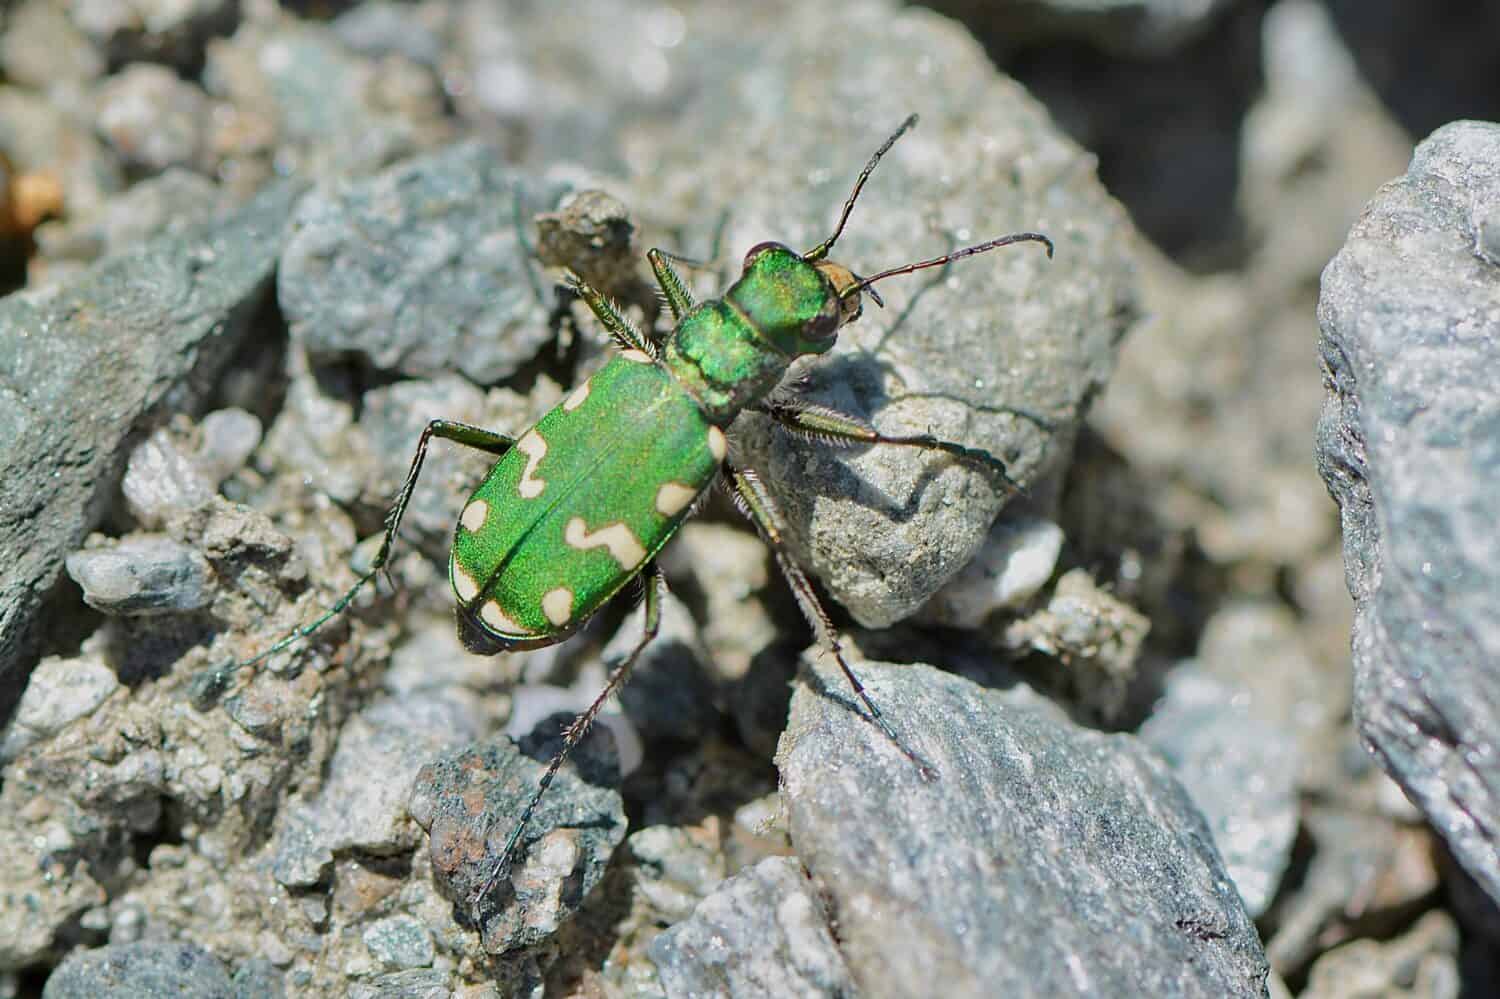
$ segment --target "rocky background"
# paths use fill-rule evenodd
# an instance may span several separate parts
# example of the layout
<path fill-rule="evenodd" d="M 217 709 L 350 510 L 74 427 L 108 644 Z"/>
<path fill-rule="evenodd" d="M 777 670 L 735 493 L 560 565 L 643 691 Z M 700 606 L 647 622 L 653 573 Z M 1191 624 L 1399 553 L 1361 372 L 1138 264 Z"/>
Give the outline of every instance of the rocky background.
<path fill-rule="evenodd" d="M 1314 0 L 731 3 L 15 0 L 0 7 L 0 241 L 0 713 L 0 996 L 1431 996 L 1500 992 L 1500 540 L 1500 125 L 1500 97 L 1496 14 L 1479 4 Z M 835 450 L 745 418 L 731 451 L 761 470 L 874 698 L 939 776 L 926 781 L 869 722 L 812 636 L 766 548 L 721 495 L 662 554 L 671 589 L 660 637 L 537 813 L 514 875 L 477 919 L 465 904 L 559 738 L 639 632 L 640 612 L 622 604 L 562 646 L 486 659 L 460 649 L 444 565 L 452 524 L 488 459 L 435 444 L 388 575 L 312 638 L 252 669 L 225 672 L 330 606 L 368 564 L 423 425 L 438 416 L 518 433 L 608 356 L 598 325 L 557 283 L 565 265 L 607 291 L 643 325 L 668 328 L 642 257 L 651 245 L 706 261 L 683 274 L 701 298 L 723 289 L 754 242 L 818 243 L 868 154 L 912 111 L 923 117 L 873 177 L 834 256 L 867 273 L 1017 229 L 1048 232 L 1055 259 L 1026 244 L 891 282 L 827 357 L 793 372 L 799 391 L 898 434 L 930 432 L 1001 456 L 1022 494 L 948 459 L 894 447 Z"/>

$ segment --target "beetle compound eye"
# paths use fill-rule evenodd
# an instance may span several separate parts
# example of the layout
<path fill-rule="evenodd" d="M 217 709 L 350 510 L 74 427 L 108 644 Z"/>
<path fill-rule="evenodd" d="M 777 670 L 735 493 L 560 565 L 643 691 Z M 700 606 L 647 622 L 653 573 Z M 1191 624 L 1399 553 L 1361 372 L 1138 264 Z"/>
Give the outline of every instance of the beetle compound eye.
<path fill-rule="evenodd" d="M 833 338 L 836 334 L 841 324 L 841 306 L 837 297 L 829 297 L 818 314 L 808 321 L 805 330 L 807 338 L 815 340 L 825 340 Z"/>
<path fill-rule="evenodd" d="M 856 292 L 845 298 L 840 298 L 841 325 L 846 325 L 855 321 L 862 315 L 862 299 L 860 293 Z"/>
<path fill-rule="evenodd" d="M 773 241 L 766 241 L 754 245 L 746 254 L 742 265 L 744 269 L 749 269 L 757 258 L 762 254 L 771 250 L 783 248 L 783 244 Z"/>

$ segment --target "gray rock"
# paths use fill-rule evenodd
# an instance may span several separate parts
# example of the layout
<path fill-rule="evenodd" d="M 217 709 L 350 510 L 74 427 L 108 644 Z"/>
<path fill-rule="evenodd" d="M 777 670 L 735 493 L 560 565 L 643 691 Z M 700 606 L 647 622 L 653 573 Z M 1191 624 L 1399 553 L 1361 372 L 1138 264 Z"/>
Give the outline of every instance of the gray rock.
<path fill-rule="evenodd" d="M 33 670 L 14 714 L 0 739 L 0 761 L 10 761 L 28 746 L 52 736 L 69 724 L 92 713 L 120 686 L 115 674 L 106 664 L 91 658 L 67 659 L 47 657 Z"/>
<path fill-rule="evenodd" d="M 8 8 L 4 33 L 0 37 L 0 57 L 7 80 L 34 90 L 44 90 L 63 81 L 82 83 L 95 80 L 105 69 L 103 56 L 71 22 L 64 7 L 49 0 L 28 0 Z"/>
<path fill-rule="evenodd" d="M 837 669 L 815 664 L 815 688 L 799 687 L 778 759 L 793 843 L 839 929 L 840 947 L 863 996 L 928 996 L 939 981 L 946 996 L 1052 996 L 1062 994 L 1182 996 L 1262 996 L 1268 968 L 1257 934 L 1213 845 L 1210 831 L 1160 759 L 1130 736 L 1103 735 L 1072 726 L 1056 711 L 1017 704 L 1017 692 L 991 691 L 923 665 L 854 664 L 891 724 L 939 773 L 928 782 L 853 705 Z"/>
<path fill-rule="evenodd" d="M 285 992 L 284 976 L 271 962 L 263 958 L 253 958 L 240 963 L 235 970 L 232 981 L 234 999 L 283 999 Z"/>
<path fill-rule="evenodd" d="M 217 485 L 199 464 L 180 433 L 175 433 L 173 427 L 163 427 L 156 430 L 130 452 L 121 484 L 121 490 L 127 510 L 137 522 L 148 529 L 162 527 L 173 514 L 202 506 L 216 493 Z"/>
<path fill-rule="evenodd" d="M 289 185 L 270 189 L 230 219 L 192 236 L 162 237 L 130 256 L 102 262 L 77 281 L 51 294 L 13 294 L 0 305 L 0 368 L 10 376 L 0 388 L 0 604 L 0 702 L 27 661 L 35 613 L 61 571 L 65 553 L 74 550 L 106 506 L 137 425 L 169 395 L 184 404 L 199 386 L 207 385 L 245 335 L 275 267 L 283 225 L 297 190 Z"/>
<path fill-rule="evenodd" d="M 861 165 L 909 110 L 927 113 L 921 125 L 895 146 L 871 179 L 832 258 L 867 274 L 1015 230 L 1045 230 L 1059 243 L 1054 261 L 1033 243 L 881 284 L 885 310 L 866 301 L 863 316 L 825 357 L 805 368 L 804 398 L 873 422 L 886 434 L 929 434 L 986 450 L 1003 461 L 1016 482 L 1033 489 L 1066 464 L 1077 423 L 1113 368 L 1115 348 L 1134 310 L 1127 221 L 1094 178 L 1090 164 L 1018 87 L 997 79 L 983 84 L 988 63 L 975 42 L 924 12 L 878 10 L 859 17 L 826 5 L 800 4 L 777 10 L 776 46 L 720 45 L 715 30 L 742 40 L 746 26 L 733 20 L 705 25 L 684 48 L 682 71 L 720 80 L 677 109 L 673 129 L 633 162 L 640 204 L 679 204 L 684 186 L 695 191 L 704 235 L 726 210 L 725 249 L 733 256 L 768 238 L 806 249 L 827 237 Z M 797 439 L 748 414 L 737 425 L 736 457 L 761 469 L 788 522 L 792 551 L 861 624 L 881 628 L 912 613 L 979 551 L 994 518 L 1014 495 L 995 479 L 947 457 L 896 446 L 843 449 Z M 889 65 L 864 57 L 899 34 L 905 55 L 933 68 L 917 101 L 891 108 Z M 747 74 L 796 82 L 795 88 L 845 95 L 838 101 L 791 101 L 772 110 L 755 90 L 726 84 Z M 888 112 L 851 118 L 849 102 Z M 680 175 L 681 163 L 692 163 L 694 185 Z M 994 142 L 976 151 L 975 136 L 990 136 Z"/>
<path fill-rule="evenodd" d="M 409 969 L 378 976 L 368 982 L 352 983 L 348 994 L 351 999 L 447 999 L 454 995 L 450 973 L 434 969 Z"/>
<path fill-rule="evenodd" d="M 96 128 L 127 167 L 156 173 L 171 167 L 191 167 L 201 162 L 209 108 L 208 98 L 199 87 L 180 78 L 174 71 L 160 65 L 136 64 L 109 78 L 99 89 Z"/>
<path fill-rule="evenodd" d="M 996 522 L 974 560 L 935 594 L 924 612 L 938 623 L 964 628 L 978 628 L 993 611 L 1022 606 L 1040 591 L 1053 574 L 1062 548 L 1064 531 L 1056 524 L 1043 518 L 1017 517 Z"/>
<path fill-rule="evenodd" d="M 426 967 L 432 964 L 435 952 L 431 935 L 420 921 L 408 915 L 398 915 L 375 921 L 363 932 L 363 940 L 372 953 L 384 963 L 405 969 Z"/>
<path fill-rule="evenodd" d="M 367 435 L 378 469 L 378 478 L 367 486 L 366 493 L 386 504 L 398 494 L 406 478 L 418 442 L 429 421 L 436 418 L 481 425 L 490 424 L 484 393 L 465 378 L 450 372 L 430 379 L 406 379 L 365 393 L 359 428 Z M 457 521 L 470 492 L 496 460 L 494 455 L 448 442 L 434 441 L 423 464 L 422 485 L 414 494 L 403 521 L 403 534 L 422 539 L 445 561 Z M 518 434 L 523 429 L 517 425 L 494 428 Z M 334 447 L 334 461 L 344 448 Z"/>
<path fill-rule="evenodd" d="M 223 964 L 213 955 L 191 943 L 179 942 L 142 942 L 71 952 L 48 978 L 42 994 L 45 999 L 176 999 L 180 997 L 228 997 L 232 995 L 231 979 Z"/>
<path fill-rule="evenodd" d="M 691 579 L 702 599 L 701 635 L 710 653 L 709 663 L 717 681 L 735 681 L 745 676 L 757 654 L 782 638 L 781 630 L 766 606 L 767 592 L 780 593 L 782 584 L 765 546 L 749 525 L 729 525 L 701 520 L 689 520 L 660 554 L 660 564 L 670 580 Z"/>
<path fill-rule="evenodd" d="M 174 167 L 139 182 L 109 200 L 92 213 L 70 213 L 67 218 L 45 223 L 36 230 L 37 251 L 51 265 L 60 261 L 89 262 L 99 257 L 127 251 L 160 234 L 180 233 L 211 219 L 224 205 L 224 194 L 212 180 L 188 170 Z"/>
<path fill-rule="evenodd" d="M 234 108 L 216 121 L 211 143 L 221 160 L 219 170 L 240 190 L 291 169 L 317 176 L 367 174 L 448 136 L 443 120 L 442 95 L 430 73 L 418 71 L 417 94 L 407 93 L 392 106 L 390 90 L 406 87 L 411 75 L 391 59 L 365 58 L 342 45 L 328 26 L 281 17 L 246 24 L 233 37 L 208 48 L 202 79 L 206 90 Z"/>
<path fill-rule="evenodd" d="M 547 724 L 551 733 L 559 732 L 590 706 L 606 686 L 607 676 L 602 666 L 584 667 L 575 681 L 568 687 L 551 684 L 524 682 L 512 688 L 510 717 L 506 721 L 502 731 L 513 740 L 520 741 Z M 645 747 L 640 735 L 630 718 L 621 713 L 615 703 L 609 702 L 603 708 L 594 724 L 610 731 L 622 776 L 633 773 L 644 759 Z"/>
<path fill-rule="evenodd" d="M 678 923 L 692 915 L 694 907 L 721 884 L 726 876 L 726 858 L 720 842 L 709 842 L 687 829 L 673 826 L 651 826 L 632 834 L 625 843 L 633 864 L 635 889 L 660 919 L 669 923 Z"/>
<path fill-rule="evenodd" d="M 1289 862 L 1299 820 L 1298 786 L 1299 754 L 1293 732 L 1249 713 L 1244 692 L 1212 678 L 1194 664 L 1184 664 L 1171 674 L 1165 696 L 1138 734 L 1165 757 L 1212 830 L 1215 843 L 1252 919 L 1263 914 L 1274 896 Z"/>
<path fill-rule="evenodd" d="M 304 887 L 320 881 L 335 855 L 349 851 L 386 855 L 413 848 L 420 835 L 408 818 L 406 802 L 417 774 L 435 755 L 477 734 L 474 722 L 459 705 L 438 695 L 417 693 L 400 700 L 382 701 L 353 718 L 342 728 L 326 782 L 314 802 L 294 813 L 276 850 L 275 877 L 290 887 Z"/>
<path fill-rule="evenodd" d="M 823 905 L 795 859 L 769 858 L 731 878 L 696 907 L 691 917 L 658 935 L 648 949 L 668 997 L 767 997 L 854 997 L 858 990 L 834 939 Z"/>
<path fill-rule="evenodd" d="M 1344 248 L 1324 272 L 1319 306 L 1320 350 L 1328 393 L 1317 436 L 1319 470 L 1341 509 L 1347 581 L 1356 603 L 1353 643 L 1356 718 L 1364 741 L 1440 832 L 1460 862 L 1493 899 L 1500 900 L 1500 745 L 1500 675 L 1493 667 L 1500 650 L 1500 620 L 1493 611 L 1500 588 L 1500 540 L 1493 529 L 1500 512 L 1500 398 L 1492 373 L 1500 363 L 1500 270 L 1477 250 L 1484 207 L 1500 198 L 1500 125 L 1461 121 L 1439 130 L 1417 148 L 1407 175 L 1384 187 L 1352 230 Z"/>
<path fill-rule="evenodd" d="M 227 408 L 205 414 L 200 424 L 201 444 L 195 455 L 201 469 L 209 481 L 216 484 L 242 468 L 261 440 L 262 426 L 259 418 L 241 408 Z"/>
<path fill-rule="evenodd" d="M 423 20 L 422 12 L 408 4 L 377 0 L 352 7 L 333 20 L 331 28 L 336 37 L 351 50 L 367 55 L 382 55 L 396 51 L 416 63 L 436 67 L 442 56 L 441 42 L 432 29 Z"/>
<path fill-rule="evenodd" d="M 535 811 L 513 859 L 510 875 L 484 903 L 480 915 L 482 944 L 487 952 L 498 954 L 539 943 L 553 934 L 574 912 L 604 874 L 606 863 L 625 833 L 625 818 L 619 792 L 595 783 L 618 774 L 612 744 L 598 726 L 577 749 Z M 430 859 L 437 887 L 465 913 L 497 862 L 498 853 L 535 788 L 556 745 L 556 738 L 528 747 L 527 755 L 512 744 L 473 746 L 446 754 L 421 769 L 412 792 L 408 812 L 430 835 Z"/>
<path fill-rule="evenodd" d="M 83 550 L 69 554 L 65 561 L 68 573 L 82 589 L 85 602 L 104 613 L 126 616 L 180 613 L 205 607 L 212 601 L 211 568 L 200 552 L 167 537 L 147 535 L 132 535 L 109 547 Z"/>
<path fill-rule="evenodd" d="M 421 376 L 457 369 L 478 383 L 490 383 L 516 371 L 549 339 L 548 305 L 537 297 L 528 272 L 527 249 L 517 220 L 557 198 L 534 180 L 504 166 L 499 151 L 480 143 L 469 143 L 405 163 L 375 177 L 313 192 L 301 203 L 279 273 L 277 292 L 295 338 L 317 358 L 356 354 L 377 368 Z"/>

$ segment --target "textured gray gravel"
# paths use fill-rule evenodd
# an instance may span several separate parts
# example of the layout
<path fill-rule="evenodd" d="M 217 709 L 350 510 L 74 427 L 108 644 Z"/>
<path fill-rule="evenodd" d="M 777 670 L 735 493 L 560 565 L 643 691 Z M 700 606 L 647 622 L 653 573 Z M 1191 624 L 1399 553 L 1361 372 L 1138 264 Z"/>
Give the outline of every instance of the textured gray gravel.
<path fill-rule="evenodd" d="M 668 998 L 709 997 L 728 999 L 773 999 L 785 996 L 826 997 L 853 997 L 858 993 L 834 939 L 822 904 L 796 860 L 771 857 L 729 879 L 697 906 L 690 917 L 657 936 L 649 950 Z"/>
<path fill-rule="evenodd" d="M 65 554 L 75 548 L 105 508 L 133 434 L 169 395 L 181 406 L 197 387 L 208 383 L 251 328 L 249 323 L 269 284 L 297 186 L 283 185 L 270 189 L 231 218 L 192 235 L 162 237 L 131 255 L 106 261 L 55 295 L 17 294 L 0 302 L 0 456 L 0 551 L 7 553 L 0 571 L 0 703 L 26 665 L 38 609 L 60 574 Z"/>
<path fill-rule="evenodd" d="M 1356 717 L 1363 738 L 1493 900 L 1500 901 L 1500 672 L 1500 617 L 1494 614 L 1500 579 L 1500 397 L 1494 372 L 1500 369 L 1500 268 L 1489 255 L 1500 202 L 1500 125 L 1462 121 L 1442 128 L 1419 146 L 1406 175 L 1380 190 L 1324 274 L 1319 308 L 1320 348 L 1328 393 L 1317 435 L 1319 469 L 1341 509 L 1347 582 L 1356 602 L 1353 648 Z"/>
<path fill-rule="evenodd" d="M 77 950 L 70 954 L 48 979 L 43 993 L 44 999 L 176 999 L 180 997 L 229 998 L 235 995 L 228 972 L 219 960 L 201 948 L 189 943 L 163 942 L 145 942 L 105 947 L 94 950 Z"/>
<path fill-rule="evenodd" d="M 512 374 L 553 336 L 547 322 L 549 305 L 535 292 L 522 222 L 556 202 L 557 189 L 548 197 L 542 184 L 503 165 L 499 151 L 482 143 L 468 143 L 402 164 L 374 177 L 312 192 L 299 204 L 278 277 L 278 296 L 295 338 L 317 359 L 356 354 L 378 369 L 420 376 L 456 369 L 482 385 Z"/>

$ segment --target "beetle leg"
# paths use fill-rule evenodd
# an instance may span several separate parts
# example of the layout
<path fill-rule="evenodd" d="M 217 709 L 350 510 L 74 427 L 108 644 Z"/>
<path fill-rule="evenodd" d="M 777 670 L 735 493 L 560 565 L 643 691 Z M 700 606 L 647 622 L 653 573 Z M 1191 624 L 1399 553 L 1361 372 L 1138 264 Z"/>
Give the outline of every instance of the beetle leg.
<path fill-rule="evenodd" d="M 481 886 L 469 900 L 476 925 L 482 925 L 480 905 L 499 882 L 508 876 L 514 853 L 532 815 L 566 759 L 591 726 L 604 705 L 624 683 L 631 669 L 648 644 L 656 637 L 660 624 L 660 603 L 666 588 L 665 578 L 653 559 L 646 564 L 642 571 L 646 578 L 644 590 L 644 625 L 641 637 L 629 654 L 614 667 L 605 686 L 588 708 L 578 715 L 565 731 L 562 746 L 550 761 L 532 796 L 505 842 L 496 861 Z"/>
<path fill-rule="evenodd" d="M 642 352 L 654 359 L 659 355 L 656 343 L 640 332 L 609 298 L 590 285 L 574 272 L 568 271 L 565 276 L 569 288 L 581 297 L 621 350 L 634 350 Z"/>
<path fill-rule="evenodd" d="M 937 775 L 935 768 L 904 743 L 891 727 L 845 659 L 842 647 L 832 622 L 819 601 L 806 575 L 786 551 L 782 518 L 769 491 L 754 470 L 730 466 L 729 472 L 737 505 L 753 521 L 772 552 L 802 611 L 824 651 L 832 655 L 882 734 L 916 765 L 924 779 L 934 779 Z"/>
<path fill-rule="evenodd" d="M 385 518 L 385 531 L 381 545 L 368 570 L 326 611 L 311 622 L 296 629 L 254 657 L 222 668 L 219 672 L 223 674 L 255 665 L 312 634 L 348 607 L 360 590 L 384 569 L 390 558 L 396 535 L 417 483 L 430 441 L 436 437 L 499 456 L 504 454 L 514 443 L 513 437 L 475 426 L 436 418 L 429 422 L 420 437 L 407 477 L 397 498 Z"/>
<path fill-rule="evenodd" d="M 664 299 L 673 315 L 674 320 L 679 320 L 696 305 L 691 293 L 672 266 L 672 261 L 697 266 L 696 262 L 656 248 L 648 250 L 647 256 Z"/>
<path fill-rule="evenodd" d="M 960 461 L 994 474 L 1009 491 L 1024 495 L 1024 489 L 1011 478 L 1005 463 L 987 451 L 926 435 L 890 436 L 881 433 L 865 421 L 824 407 L 797 402 L 778 401 L 762 404 L 755 408 L 799 436 L 838 446 L 850 447 L 868 444 L 881 444 L 907 446 L 945 453 Z"/>

